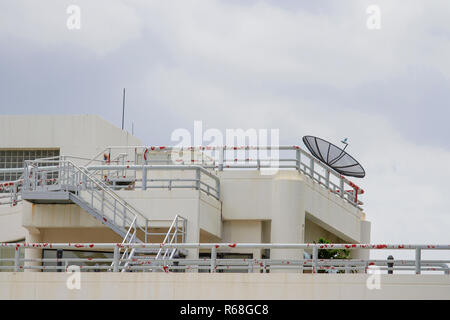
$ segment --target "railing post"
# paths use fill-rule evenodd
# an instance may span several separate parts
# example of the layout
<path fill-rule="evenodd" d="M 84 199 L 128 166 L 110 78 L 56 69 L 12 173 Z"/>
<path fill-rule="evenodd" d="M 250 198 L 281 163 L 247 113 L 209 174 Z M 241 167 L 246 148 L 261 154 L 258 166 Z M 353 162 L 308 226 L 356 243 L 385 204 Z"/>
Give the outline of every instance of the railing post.
<path fill-rule="evenodd" d="M 417 274 L 421 274 L 421 250 L 420 248 L 416 248 L 415 251 L 415 273 Z"/>
<path fill-rule="evenodd" d="M 199 190 L 200 190 L 200 170 L 198 167 L 196 170 L 196 189 Z"/>
<path fill-rule="evenodd" d="M 223 171 L 224 159 L 225 147 L 221 147 L 219 151 L 219 163 L 218 167 L 219 171 Z"/>
<path fill-rule="evenodd" d="M 340 187 L 339 185 L 340 194 L 341 198 L 344 198 L 344 192 L 345 194 L 344 187 L 344 180 L 342 176 L 340 178 Z"/>
<path fill-rule="evenodd" d="M 215 273 L 216 272 L 216 268 L 217 250 L 215 246 L 211 248 L 211 258 L 210 271 L 211 273 Z"/>
<path fill-rule="evenodd" d="M 119 261 L 120 253 L 120 249 L 116 244 L 116 247 L 114 249 L 114 262 L 113 272 L 118 272 L 119 270 Z"/>
<path fill-rule="evenodd" d="M 300 149 L 296 149 L 296 163 L 297 171 L 301 172 L 301 153 Z"/>
<path fill-rule="evenodd" d="M 185 243 L 186 239 L 186 232 L 187 224 L 187 220 L 183 218 L 183 229 L 182 242 Z"/>
<path fill-rule="evenodd" d="M 326 167 L 325 169 L 325 179 L 326 187 L 329 188 L 330 176 L 330 169 L 329 171 Z"/>
<path fill-rule="evenodd" d="M 394 263 L 392 262 L 388 262 L 387 264 L 388 270 L 388 274 L 393 274 L 393 269 Z M 387 261 L 391 260 L 394 260 L 394 257 L 391 255 L 389 255 L 387 259 L 389 260 Z"/>
<path fill-rule="evenodd" d="M 20 247 L 16 247 L 15 249 L 14 266 L 14 272 L 19 272 L 20 268 Z"/>
<path fill-rule="evenodd" d="M 123 227 L 126 227 L 126 224 L 127 220 L 126 222 L 127 215 L 126 211 L 127 209 L 125 205 L 123 207 Z"/>
<path fill-rule="evenodd" d="M 349 262 L 345 262 L 345 273 L 351 273 L 351 268 L 349 264 L 350 264 Z"/>
<path fill-rule="evenodd" d="M 62 262 L 59 260 L 63 258 L 63 249 L 58 249 L 57 252 L 57 257 L 58 261 L 57 262 L 57 266 L 60 267 L 62 266 Z M 59 268 L 58 267 L 57 272 L 61 272 L 63 271 Z"/>
<path fill-rule="evenodd" d="M 103 214 L 104 212 L 104 201 L 105 195 L 103 187 L 102 189 L 102 193 L 101 206 L 101 210 Z"/>
<path fill-rule="evenodd" d="M 143 165 L 142 174 L 142 190 L 146 190 L 147 188 L 147 168 L 146 170 L 145 165 Z"/>
<path fill-rule="evenodd" d="M 314 179 L 314 159 L 312 156 L 310 159 L 310 170 L 311 178 Z"/>
<path fill-rule="evenodd" d="M 219 200 L 220 198 L 220 181 L 218 180 L 216 180 L 216 195 Z"/>
<path fill-rule="evenodd" d="M 313 248 L 313 253 L 312 260 L 313 258 L 312 269 L 312 273 L 317 273 L 318 263 L 318 248 L 316 244 Z"/>
<path fill-rule="evenodd" d="M 82 180 L 83 188 L 86 189 L 87 189 L 87 179 L 86 174 L 83 174 L 82 176 Z"/>

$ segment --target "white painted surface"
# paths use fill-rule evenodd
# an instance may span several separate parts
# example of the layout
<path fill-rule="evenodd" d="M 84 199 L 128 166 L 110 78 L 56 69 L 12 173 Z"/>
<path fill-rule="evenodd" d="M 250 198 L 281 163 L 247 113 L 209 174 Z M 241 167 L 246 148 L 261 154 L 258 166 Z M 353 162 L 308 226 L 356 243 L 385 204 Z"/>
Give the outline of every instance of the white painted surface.
<path fill-rule="evenodd" d="M 368 275 L 362 274 L 269 274 L 245 274 L 227 273 L 223 274 L 183 273 L 81 273 L 81 290 L 69 290 L 66 286 L 66 281 L 69 275 L 64 273 L 0 273 L 0 299 L 162 299 L 253 299 L 257 300 L 261 299 L 450 299 L 450 277 L 443 275 L 381 275 L 380 289 L 369 290 L 366 285 Z"/>

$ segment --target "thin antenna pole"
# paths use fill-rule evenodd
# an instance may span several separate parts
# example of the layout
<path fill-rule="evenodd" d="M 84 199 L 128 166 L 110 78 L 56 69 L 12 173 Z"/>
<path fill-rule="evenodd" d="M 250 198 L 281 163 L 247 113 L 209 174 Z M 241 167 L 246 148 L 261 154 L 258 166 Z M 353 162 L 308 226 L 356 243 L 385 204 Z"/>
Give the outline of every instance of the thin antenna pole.
<path fill-rule="evenodd" d="M 124 121 L 125 105 L 125 87 L 123 90 L 123 106 L 122 121 L 122 131 L 124 128 Z"/>

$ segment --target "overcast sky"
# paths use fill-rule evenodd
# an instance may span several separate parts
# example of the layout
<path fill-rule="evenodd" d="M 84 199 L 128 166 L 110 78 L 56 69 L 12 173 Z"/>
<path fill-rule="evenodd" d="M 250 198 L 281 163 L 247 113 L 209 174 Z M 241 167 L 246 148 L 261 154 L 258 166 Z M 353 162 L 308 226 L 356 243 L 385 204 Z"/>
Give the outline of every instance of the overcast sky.
<path fill-rule="evenodd" d="M 0 104 L 1 114 L 97 114 L 119 126 L 121 122 L 122 88 L 127 87 L 126 129 L 130 131 L 133 120 L 136 135 L 149 145 L 169 144 L 172 131 L 178 128 L 193 129 L 193 120 L 202 120 L 205 128 L 280 129 L 280 143 L 302 145 L 300 138 L 308 133 L 338 142 L 345 137 L 350 138 L 348 150 L 366 166 L 367 178 L 356 181 L 367 191 L 363 198 L 368 220 L 372 221 L 372 243 L 450 243 L 450 211 L 448 202 L 450 193 L 450 5 L 450 1 L 363 1 L 256 1 L 196 1 L 186 0 L 178 1 L 44 0 L 38 1 L 2 0 L 0 4 Z M 66 8 L 75 3 L 81 10 L 81 29 L 68 30 Z M 377 4 L 381 11 L 381 29 L 368 29 L 366 7 Z"/>

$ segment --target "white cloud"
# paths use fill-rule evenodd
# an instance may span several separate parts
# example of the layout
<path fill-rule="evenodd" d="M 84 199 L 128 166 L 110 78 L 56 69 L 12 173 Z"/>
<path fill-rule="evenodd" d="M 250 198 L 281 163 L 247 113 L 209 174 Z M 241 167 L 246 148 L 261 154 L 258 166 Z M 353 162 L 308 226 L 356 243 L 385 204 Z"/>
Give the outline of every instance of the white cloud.
<path fill-rule="evenodd" d="M 449 6 L 444 3 L 426 5 L 417 1 L 412 1 L 407 4 L 389 1 L 380 1 L 382 13 L 382 30 L 371 31 L 366 28 L 366 5 L 360 1 L 348 2 L 340 8 L 339 13 L 317 14 L 302 10 L 288 11 L 263 2 L 243 7 L 237 4 L 224 1 L 183 1 L 183 2 L 153 1 L 143 7 L 147 19 L 146 24 L 154 34 L 160 35 L 164 45 L 171 49 L 171 53 L 178 62 L 193 66 L 197 64 L 220 65 L 230 73 L 270 77 L 296 83 L 319 84 L 345 88 L 355 87 L 365 82 L 373 82 L 405 71 L 408 67 L 416 65 L 418 61 L 427 62 L 450 78 L 450 65 L 445 57 L 449 52 L 450 41 L 443 39 L 441 33 L 422 27 L 431 20 L 427 15 L 431 12 L 439 12 L 437 21 L 432 22 L 437 30 L 449 32 L 449 28 L 445 21 L 443 12 L 450 12 Z"/>
<path fill-rule="evenodd" d="M 56 50 L 64 48 L 72 48 L 76 54 L 81 50 L 88 53 L 93 53 L 97 55 L 103 55 L 116 50 L 131 40 L 138 39 L 141 34 L 142 21 L 133 7 L 127 5 L 125 1 L 113 1 L 101 0 L 91 1 L 87 0 L 67 1 L 50 0 L 46 1 L 37 1 L 17 0 L 13 2 L 7 1 L 0 3 L 0 39 L 11 39 L 15 42 L 22 40 L 34 48 L 40 50 Z M 71 5 L 76 5 L 80 7 L 81 30 L 69 30 L 66 23 L 69 16 L 66 9 Z"/>

